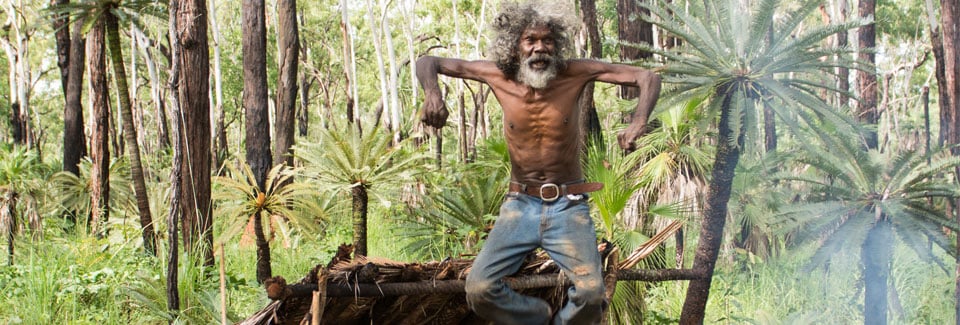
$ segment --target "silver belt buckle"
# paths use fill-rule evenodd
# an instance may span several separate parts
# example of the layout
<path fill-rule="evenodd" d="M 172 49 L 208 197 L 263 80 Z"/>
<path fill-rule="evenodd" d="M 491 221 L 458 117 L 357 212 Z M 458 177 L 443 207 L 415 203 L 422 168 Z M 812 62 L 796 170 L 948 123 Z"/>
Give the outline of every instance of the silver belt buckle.
<path fill-rule="evenodd" d="M 543 201 L 548 202 L 553 202 L 557 200 L 560 196 L 561 194 L 560 187 L 556 184 L 550 183 L 545 184 L 541 185 L 540 190 L 540 196 Z M 550 198 L 544 197 L 543 192 L 545 188 L 551 188 L 551 187 L 555 189 L 556 190 L 556 194 L 552 197 Z"/>

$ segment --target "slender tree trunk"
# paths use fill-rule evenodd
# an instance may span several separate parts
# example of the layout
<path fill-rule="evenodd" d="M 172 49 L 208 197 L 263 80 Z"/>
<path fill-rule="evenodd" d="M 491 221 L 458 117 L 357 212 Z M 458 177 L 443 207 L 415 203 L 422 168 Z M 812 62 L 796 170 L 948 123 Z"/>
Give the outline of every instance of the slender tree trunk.
<path fill-rule="evenodd" d="M 709 294 L 713 274 L 722 240 L 723 231 L 726 220 L 733 179 L 740 154 L 739 145 L 729 141 L 733 135 L 733 131 L 730 127 L 731 111 L 731 95 L 727 95 L 722 105 L 717 137 L 717 150 L 704 212 L 704 217 L 694 260 L 693 269 L 703 279 L 692 280 L 688 288 L 679 324 L 702 324 L 705 316 L 705 309 Z M 742 145 L 742 133 L 737 142 Z"/>
<path fill-rule="evenodd" d="M 101 225 L 105 225 L 109 217 L 109 167 L 110 163 L 109 136 L 110 107 L 109 90 L 107 79 L 104 26 L 103 20 L 95 23 L 88 33 L 87 50 L 90 75 L 90 88 L 92 89 L 93 123 L 91 150 L 91 157 L 93 164 L 91 172 L 91 212 L 90 229 L 92 233 L 101 235 Z"/>
<path fill-rule="evenodd" d="M 879 114 L 877 110 L 877 77 L 874 65 L 876 61 L 873 51 L 876 46 L 876 41 L 875 21 L 858 29 L 858 41 L 859 59 L 871 65 L 867 70 L 858 70 L 857 75 L 857 81 L 860 98 L 859 99 L 856 119 L 862 123 L 874 125 L 878 123 L 879 119 Z M 875 13 L 875 0 L 859 0 L 858 14 L 862 18 L 867 18 L 874 17 Z M 864 135 L 865 147 L 875 149 L 878 147 L 878 136 L 876 131 L 867 131 Z"/>
<path fill-rule="evenodd" d="M 850 85 L 849 78 L 849 69 L 845 67 L 838 67 L 838 88 L 840 91 L 839 103 L 841 107 L 849 105 L 849 98 L 848 94 Z M 848 17 L 849 6 L 847 0 L 837 0 L 838 17 L 835 22 L 839 23 L 846 22 Z M 838 48 L 842 48 L 847 47 L 849 42 L 848 37 L 848 33 L 846 29 L 838 32 L 836 36 L 836 44 Z"/>
<path fill-rule="evenodd" d="M 24 8 L 22 0 L 0 2 L 7 15 L 7 20 L 3 28 L 4 32 L 0 36 L 0 44 L 7 55 L 9 66 L 8 75 L 10 84 L 11 122 L 14 142 L 32 148 L 36 146 L 36 138 L 31 121 L 31 108 L 29 98 L 32 86 L 31 73 L 29 62 L 29 42 L 33 28 L 25 28 L 26 20 L 22 13 Z"/>
<path fill-rule="evenodd" d="M 179 264 L 178 229 L 178 222 L 182 217 L 182 205 L 181 198 L 183 193 L 182 184 L 182 168 L 185 164 L 183 157 L 184 138 L 182 116 L 178 98 L 180 83 L 180 67 L 182 47 L 176 32 L 180 30 L 177 23 L 180 9 L 180 0 L 169 0 L 169 33 L 171 64 L 169 75 L 169 86 L 173 97 L 170 101 L 172 113 L 174 117 L 171 127 L 173 135 L 173 154 L 170 178 L 171 186 L 169 211 L 167 221 L 168 245 L 168 255 L 166 281 L 166 294 L 168 310 L 175 312 L 180 309 L 178 277 Z"/>
<path fill-rule="evenodd" d="M 618 30 L 619 39 L 623 42 L 635 44 L 653 44 L 653 29 L 652 24 L 641 19 L 641 15 L 650 14 L 647 10 L 641 8 L 638 3 L 646 0 L 617 0 L 617 8 L 619 25 Z M 620 59 L 627 62 L 650 58 L 653 54 L 625 44 L 620 44 Z M 639 89 L 635 87 L 622 86 L 621 89 L 621 98 L 628 99 L 636 98 L 639 93 Z M 626 118 L 630 118 L 628 114 Z"/>
<path fill-rule="evenodd" d="M 276 135 L 274 156 L 278 162 L 285 162 L 288 166 L 293 166 L 293 158 L 289 151 L 294 143 L 297 103 L 298 83 L 297 76 L 299 64 L 300 44 L 296 10 L 297 4 L 296 0 L 280 0 L 277 5 L 278 9 L 278 37 L 280 64 L 279 71 L 280 75 L 277 85 L 278 100 L 277 98 L 275 129 Z"/>
<path fill-rule="evenodd" d="M 83 145 L 82 128 L 82 110 L 73 110 L 71 106 L 70 91 L 71 55 L 73 50 L 72 43 L 73 42 L 69 19 L 66 15 L 57 15 L 52 22 L 55 33 L 58 58 L 58 66 L 60 70 L 62 90 L 64 94 L 64 123 L 63 146 L 63 170 L 79 176 L 78 162 L 82 156 L 81 152 L 85 145 Z M 68 4 L 70 0 L 50 0 L 50 7 L 56 7 Z M 80 62 L 79 67 L 85 63 L 82 57 L 84 44 L 80 43 L 81 48 L 79 53 L 81 57 L 75 60 Z M 72 30 L 76 31 L 80 29 L 81 25 Z M 82 68 L 78 71 L 82 75 Z M 78 129 L 82 132 L 77 133 Z"/>
<path fill-rule="evenodd" d="M 598 144 L 603 143 L 603 139 L 601 127 L 594 101 L 594 95 L 595 85 L 591 82 L 585 86 L 579 98 L 579 104 L 581 111 L 581 132 L 584 144 L 593 141 Z M 582 13 L 582 20 L 586 30 L 590 58 L 598 59 L 602 57 L 602 45 L 599 32 L 596 5 L 596 0 L 580 0 L 580 5 Z"/>
<path fill-rule="evenodd" d="M 355 57 L 352 41 L 350 34 L 349 8 L 347 0 L 340 0 L 341 17 L 341 21 L 340 25 L 343 43 L 344 71 L 345 76 L 346 112 L 348 123 L 355 124 L 356 129 L 361 130 L 360 117 L 356 109 L 357 88 L 354 84 L 356 75 L 354 67 Z"/>
<path fill-rule="evenodd" d="M 70 62 L 67 75 L 69 76 L 66 87 L 66 103 L 64 111 L 63 160 L 63 170 L 79 176 L 79 164 L 82 157 L 86 155 L 86 144 L 84 130 L 82 99 L 83 85 L 83 76 L 85 69 L 85 40 L 81 32 L 82 22 L 77 22 L 73 28 L 70 49 Z"/>
<path fill-rule="evenodd" d="M 196 252 L 198 256 L 203 256 L 205 266 L 213 266 L 213 229 L 210 197 L 211 193 L 211 139 L 209 87 L 209 65 L 208 24 L 205 0 L 184 0 L 179 2 L 180 7 L 177 12 L 176 33 L 180 48 L 179 107 L 181 111 L 181 126 L 185 155 L 182 166 L 181 191 L 182 225 L 185 249 Z"/>
<path fill-rule="evenodd" d="M 161 81 L 156 61 L 151 50 L 151 40 L 140 30 L 134 28 L 134 36 L 138 41 L 147 69 L 150 86 L 150 96 L 156 110 L 157 130 L 157 140 L 156 144 L 158 148 L 165 149 L 170 147 L 170 142 L 169 129 L 167 120 L 168 116 L 166 112 L 165 91 Z"/>
<path fill-rule="evenodd" d="M 266 47 L 265 6 L 263 0 L 243 0 L 243 34 L 242 43 L 244 74 L 243 101 L 246 119 L 246 160 L 254 173 L 260 192 L 265 192 L 266 187 L 265 183 L 267 174 L 273 163 L 270 148 L 270 133 L 267 98 Z M 255 216 L 254 221 L 255 232 L 257 244 L 257 280 L 261 283 L 271 276 L 269 245 L 262 230 L 262 220 Z"/>
<path fill-rule="evenodd" d="M 865 289 L 864 302 L 864 324 L 875 325 L 882 325 L 887 324 L 888 291 L 887 286 L 891 268 L 893 240 L 894 240 L 891 222 L 884 214 L 880 213 L 880 218 L 868 233 L 861 250 L 861 262 L 863 266 L 864 285 Z"/>
<path fill-rule="evenodd" d="M 114 78 L 118 91 L 123 132 L 131 166 L 131 175 L 140 219 L 144 251 L 152 255 L 156 255 L 156 247 L 152 216 L 150 209 L 148 194 L 145 187 L 144 173 L 141 160 L 137 134 L 133 119 L 132 108 L 120 41 L 118 18 L 112 14 L 107 13 L 103 17 L 107 34 L 107 40 L 114 74 Z"/>
<path fill-rule="evenodd" d="M 62 90 L 66 99 L 67 92 L 69 69 L 69 63 L 71 40 L 71 30 L 69 24 L 69 19 L 66 14 L 56 14 L 53 18 L 53 29 L 55 30 L 56 46 L 58 61 L 58 65 L 60 72 Z M 50 0 L 50 7 L 53 8 L 68 4 L 70 0 Z"/>
<path fill-rule="evenodd" d="M 225 114 L 223 102 L 223 85 L 221 65 L 221 45 L 222 37 L 220 32 L 219 21 L 216 14 L 216 5 L 212 1 L 209 6 L 210 33 L 213 38 L 213 56 L 212 63 L 214 84 L 213 85 L 213 107 L 216 118 L 216 122 L 214 146 L 212 154 L 213 166 L 215 170 L 221 170 L 228 154 L 228 147 L 225 127 L 224 122 L 225 118 Z"/>
<path fill-rule="evenodd" d="M 362 184 L 352 187 L 352 199 L 353 205 L 352 214 L 354 233 L 354 257 L 363 256 L 367 256 L 368 252 L 367 247 L 367 226 L 368 200 L 368 191 L 365 185 Z"/>

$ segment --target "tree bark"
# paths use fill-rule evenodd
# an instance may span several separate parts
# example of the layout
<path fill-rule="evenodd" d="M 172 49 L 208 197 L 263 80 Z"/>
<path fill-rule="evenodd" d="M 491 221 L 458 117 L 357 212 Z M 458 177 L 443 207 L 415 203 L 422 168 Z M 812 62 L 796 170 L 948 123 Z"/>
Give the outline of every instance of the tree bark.
<path fill-rule="evenodd" d="M 368 201 L 368 193 L 367 188 L 362 184 L 352 187 L 352 200 L 353 205 L 352 214 L 354 233 L 354 259 L 358 256 L 367 256 L 367 223 Z"/>
<path fill-rule="evenodd" d="M 723 231 L 726 220 L 730 195 L 736 167 L 738 163 L 740 154 L 739 144 L 743 143 L 742 132 L 737 145 L 728 140 L 733 136 L 733 131 L 730 127 L 731 111 L 731 95 L 727 94 L 722 105 L 717 137 L 717 150 L 711 179 L 706 200 L 706 206 L 697 248 L 695 253 L 693 271 L 702 274 L 703 278 L 696 280 L 692 280 L 688 288 L 679 324 L 702 324 L 705 316 L 705 310 L 717 258 L 722 241 Z"/>
<path fill-rule="evenodd" d="M 841 107 L 849 105 L 849 98 L 848 94 L 850 86 L 849 77 L 849 69 L 845 67 L 838 67 L 838 89 L 840 90 L 839 103 Z M 849 6 L 847 0 L 837 0 L 838 14 L 836 21 L 838 23 L 847 22 Z M 843 48 L 847 47 L 849 42 L 848 37 L 848 33 L 846 29 L 838 32 L 836 36 L 836 44 L 838 48 Z"/>
<path fill-rule="evenodd" d="M 171 66 L 169 72 L 169 86 L 174 97 L 170 102 L 171 109 L 174 119 L 171 125 L 173 136 L 173 153 L 170 179 L 171 183 L 169 212 L 167 220 L 168 248 L 166 282 L 167 309 L 173 312 L 179 311 L 179 297 L 178 274 L 179 267 L 178 226 L 178 220 L 181 220 L 183 211 L 181 202 L 182 192 L 182 167 L 184 166 L 183 151 L 184 142 L 182 116 L 178 98 L 180 83 L 180 67 L 182 48 L 177 32 L 180 30 L 177 23 L 180 9 L 180 0 L 170 0 L 168 9 L 169 13 L 168 29 L 170 46 Z"/>
<path fill-rule="evenodd" d="M 266 46 L 265 9 L 264 0 L 243 0 L 243 7 L 242 45 L 244 74 L 243 99 L 246 121 L 246 160 L 254 174 L 260 193 L 265 192 L 266 187 L 265 183 L 267 174 L 273 163 L 270 148 L 270 133 L 267 97 Z M 254 223 L 257 246 L 257 280 L 261 283 L 271 276 L 269 247 L 262 230 L 262 219 L 255 215 Z"/>
<path fill-rule="evenodd" d="M 61 80 L 62 90 L 66 98 L 67 93 L 68 83 L 71 41 L 71 30 L 69 24 L 69 19 L 66 14 L 56 14 L 53 18 L 53 24 L 52 26 L 55 31 L 56 47 Z M 54 8 L 68 4 L 70 0 L 50 0 L 50 7 Z"/>
<path fill-rule="evenodd" d="M 603 143 L 603 137 L 598 115 L 594 101 L 594 95 L 595 85 L 591 82 L 585 86 L 579 98 L 579 104 L 581 111 L 581 134 L 583 137 L 583 144 L 593 141 L 598 144 Z M 582 18 L 587 34 L 587 38 L 590 58 L 598 59 L 602 57 L 602 45 L 599 32 L 596 5 L 596 0 L 580 0 L 580 5 L 582 14 Z M 586 148 L 585 144 L 582 148 Z"/>
<path fill-rule="evenodd" d="M 101 225 L 105 225 L 109 217 L 109 175 L 110 155 L 109 142 L 110 100 L 107 79 L 104 26 L 103 21 L 95 22 L 87 35 L 87 50 L 90 75 L 90 83 L 93 111 L 93 130 L 91 148 L 91 157 L 93 165 L 91 172 L 91 213 L 90 228 L 92 233 L 101 235 Z"/>
<path fill-rule="evenodd" d="M 181 129 L 185 151 L 184 161 L 181 166 L 182 174 L 180 180 L 181 192 L 182 225 L 185 250 L 193 251 L 204 257 L 204 266 L 213 266 L 213 230 L 210 199 L 211 191 L 211 166 L 211 139 L 209 87 L 209 63 L 208 26 L 205 0 L 180 0 L 176 20 L 176 35 L 180 51 L 179 107 L 181 111 Z"/>
<path fill-rule="evenodd" d="M 82 157 L 87 155 L 84 128 L 82 100 L 83 84 L 83 76 L 85 69 L 85 40 L 81 32 L 82 22 L 77 22 L 73 28 L 71 40 L 69 65 L 67 74 L 69 78 L 66 85 L 65 98 L 66 104 L 64 110 L 63 159 L 63 170 L 79 176 L 79 164 Z"/>
<path fill-rule="evenodd" d="M 628 44 L 653 44 L 653 28 L 652 24 L 641 19 L 641 15 L 650 13 L 639 6 L 638 2 L 646 0 L 617 0 L 618 23 L 619 21 L 618 33 L 620 41 L 627 44 L 620 44 L 620 57 L 622 61 L 629 62 L 640 60 L 652 57 L 652 53 L 637 48 Z M 637 97 L 639 93 L 639 88 L 627 86 L 621 86 L 621 97 L 625 99 L 632 99 Z"/>
<path fill-rule="evenodd" d="M 140 219 L 144 251 L 152 255 L 156 255 L 156 247 L 152 216 L 148 195 L 146 188 L 138 141 L 137 131 L 134 125 L 132 107 L 120 41 L 118 17 L 108 12 L 101 16 L 104 20 L 107 34 L 107 41 L 114 73 L 114 80 L 117 87 L 118 93 L 123 132 L 131 166 L 131 175 Z"/>
<path fill-rule="evenodd" d="M 277 4 L 278 10 L 278 36 L 280 64 L 279 71 L 280 75 L 277 85 L 277 92 L 278 96 L 276 108 L 275 135 L 276 135 L 274 156 L 278 162 L 285 162 L 288 166 L 293 166 L 293 159 L 290 150 L 295 141 L 295 131 L 297 104 L 298 84 L 297 76 L 299 64 L 300 45 L 297 18 L 297 0 L 279 0 Z"/>
<path fill-rule="evenodd" d="M 221 63 L 221 43 L 222 39 L 218 20 L 215 9 L 216 5 L 210 2 L 209 9 L 210 34 L 213 38 L 212 48 L 213 52 L 212 67 L 213 87 L 213 107 L 216 118 L 216 124 L 213 143 L 212 164 L 214 170 L 221 171 L 226 158 L 228 154 L 226 133 L 224 121 L 225 119 L 225 114 L 223 102 L 223 85 Z"/>
<path fill-rule="evenodd" d="M 858 30 L 858 55 L 860 60 L 869 64 L 868 69 L 862 69 L 857 71 L 857 85 L 860 97 L 858 104 L 856 120 L 864 124 L 877 124 L 879 119 L 879 114 L 877 110 L 877 82 L 876 69 L 873 65 L 876 63 L 874 51 L 876 43 L 875 21 L 860 28 Z M 875 0 L 859 0 L 859 4 L 858 9 L 859 17 L 864 19 L 874 17 L 875 13 Z M 878 148 L 878 136 L 876 131 L 868 130 L 864 136 L 865 147 L 873 149 Z"/>

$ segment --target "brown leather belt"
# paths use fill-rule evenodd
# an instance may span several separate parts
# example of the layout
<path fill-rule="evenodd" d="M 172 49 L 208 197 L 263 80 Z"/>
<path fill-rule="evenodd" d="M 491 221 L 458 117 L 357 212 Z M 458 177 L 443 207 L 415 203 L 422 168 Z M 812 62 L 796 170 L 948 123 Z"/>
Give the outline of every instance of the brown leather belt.
<path fill-rule="evenodd" d="M 538 197 L 547 202 L 553 202 L 563 195 L 574 194 L 581 194 L 599 190 L 603 188 L 603 183 L 578 183 L 557 185 L 559 184 L 548 183 L 539 185 L 533 184 L 525 184 L 514 182 L 510 182 L 509 187 L 509 192 L 513 192 L 524 193 L 533 196 Z"/>

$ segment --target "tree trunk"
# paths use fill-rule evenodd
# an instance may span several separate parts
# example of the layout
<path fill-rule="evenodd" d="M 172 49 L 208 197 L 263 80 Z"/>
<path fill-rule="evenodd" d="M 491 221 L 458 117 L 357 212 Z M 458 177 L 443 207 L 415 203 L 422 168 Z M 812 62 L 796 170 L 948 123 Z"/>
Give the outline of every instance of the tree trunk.
<path fill-rule="evenodd" d="M 256 274 L 258 282 L 261 283 L 272 276 L 272 272 L 270 254 L 270 247 L 265 235 L 263 224 L 265 222 L 269 223 L 269 220 L 263 220 L 263 216 L 266 215 L 270 218 L 268 213 L 258 212 L 253 215 L 254 229 L 256 244 L 256 250 L 257 254 L 256 261 Z"/>
<path fill-rule="evenodd" d="M 354 258 L 361 256 L 367 256 L 367 223 L 368 201 L 368 191 L 365 185 L 362 184 L 352 187 L 352 201 L 353 205 L 352 214 L 354 233 Z"/>
<path fill-rule="evenodd" d="M 876 46 L 876 41 L 875 21 L 858 29 L 858 41 L 859 59 L 863 62 L 870 64 L 869 70 L 858 70 L 857 84 L 860 97 L 858 104 L 856 119 L 861 123 L 874 125 L 878 123 L 879 118 L 879 114 L 877 110 L 877 80 L 875 64 L 875 54 L 872 52 Z M 875 13 L 875 0 L 859 0 L 858 12 L 860 17 L 864 19 L 874 17 Z M 878 136 L 876 131 L 868 130 L 864 135 L 865 147 L 873 149 L 878 148 Z"/>
<path fill-rule="evenodd" d="M 212 68 L 213 68 L 212 75 L 214 81 L 213 90 L 213 107 L 216 118 L 215 136 L 213 141 L 212 164 L 214 170 L 221 171 L 228 153 L 225 125 L 224 126 L 225 115 L 222 92 L 223 86 L 221 63 L 221 45 L 222 39 L 218 20 L 215 9 L 217 5 L 210 3 L 209 7 L 210 33 L 213 38 L 213 42 L 212 47 L 213 51 Z"/>
<path fill-rule="evenodd" d="M 71 33 L 69 25 L 69 19 L 66 14 L 57 14 L 52 17 L 53 23 L 52 27 L 55 32 L 56 46 L 58 61 L 58 65 L 60 72 L 62 90 L 66 96 L 68 85 L 70 48 L 71 44 Z M 50 7 L 54 8 L 68 4 L 70 0 L 50 0 Z"/>
<path fill-rule="evenodd" d="M 275 135 L 276 135 L 274 156 L 278 162 L 285 162 L 288 166 L 293 166 L 293 159 L 290 150 L 295 141 L 294 135 L 296 119 L 298 84 L 297 75 L 298 71 L 300 48 L 299 35 L 296 10 L 297 4 L 296 0 L 281 0 L 277 2 L 278 12 L 278 36 L 280 64 L 279 71 L 280 76 L 277 85 L 277 92 L 278 96 L 276 108 Z"/>
<path fill-rule="evenodd" d="M 244 73 L 243 99 L 246 121 L 246 160 L 253 172 L 260 192 L 265 192 L 266 187 L 265 183 L 267 174 L 273 163 L 270 148 L 270 133 L 267 97 L 266 45 L 265 6 L 263 0 L 243 0 L 243 8 L 242 45 Z M 269 249 L 263 249 L 259 243 L 261 234 L 257 238 L 258 244 L 257 255 L 257 280 L 261 283 L 271 276 L 270 263 L 270 256 L 261 254 L 269 254 Z M 254 227 L 262 233 L 262 219 L 254 217 Z M 260 265 L 266 265 L 265 269 Z"/>
<path fill-rule="evenodd" d="M 104 24 L 102 20 L 95 23 L 88 33 L 87 50 L 90 75 L 90 83 L 93 111 L 93 130 L 91 146 L 91 157 L 93 165 L 91 172 L 91 212 L 90 229 L 92 233 L 101 235 L 101 225 L 105 225 L 109 217 L 109 167 L 110 163 L 109 136 L 110 106 L 109 89 L 107 82 Z"/>
<path fill-rule="evenodd" d="M 120 40 L 118 19 L 115 15 L 107 13 L 102 16 L 105 21 L 105 26 L 107 34 L 107 40 L 114 74 L 114 78 L 118 93 L 122 121 L 123 133 L 131 166 L 131 174 L 140 220 L 144 250 L 151 255 L 156 255 L 156 247 L 152 216 L 150 209 L 148 194 L 146 190 L 144 175 L 140 154 L 137 133 L 133 119 L 132 108 Z"/>
<path fill-rule="evenodd" d="M 879 213 L 880 219 L 868 233 L 861 250 L 861 261 L 863 265 L 863 273 L 865 290 L 864 301 L 864 324 L 877 325 L 887 324 L 887 311 L 888 301 L 887 288 L 891 267 L 893 243 L 894 239 L 891 222 L 885 214 Z"/>
<path fill-rule="evenodd" d="M 838 89 L 840 90 L 839 105 L 842 107 L 849 105 L 849 98 L 848 94 L 850 86 L 849 77 L 849 69 L 845 67 L 838 67 Z M 849 6 L 847 0 L 837 0 L 838 16 L 835 23 L 842 23 L 847 21 Z M 848 46 L 848 31 L 845 29 L 838 32 L 836 36 L 836 44 L 838 48 L 844 48 Z"/>
<path fill-rule="evenodd" d="M 176 33 L 181 51 L 180 56 L 179 102 L 181 113 L 182 136 L 184 140 L 185 156 L 182 166 L 181 191 L 182 225 L 185 249 L 196 252 L 198 256 L 203 256 L 205 266 L 213 266 L 213 229 L 210 197 L 211 139 L 209 88 L 209 65 L 208 26 L 205 0 L 183 0 L 179 4 L 176 26 Z"/>
<path fill-rule="evenodd" d="M 704 212 L 704 217 L 695 256 L 693 267 L 694 272 L 703 276 L 698 280 L 692 280 L 688 288 L 679 324 L 702 324 L 705 316 L 705 310 L 714 271 L 719 250 L 722 243 L 722 236 L 728 210 L 727 206 L 731 193 L 732 184 L 740 154 L 739 144 L 743 142 L 742 133 L 736 144 L 729 141 L 733 135 L 733 131 L 730 127 L 731 111 L 731 95 L 727 94 L 722 105 L 717 137 L 717 150 Z"/>
<path fill-rule="evenodd" d="M 71 40 L 69 65 L 67 74 L 69 77 L 67 82 L 65 95 L 66 103 L 64 110 L 63 160 L 63 170 L 79 175 L 79 164 L 82 157 L 86 155 L 86 144 L 84 130 L 82 99 L 83 85 L 83 76 L 85 69 L 85 41 L 81 31 L 82 22 L 77 22 L 74 27 Z"/>
<path fill-rule="evenodd" d="M 168 245 L 168 255 L 166 281 L 166 288 L 167 308 L 172 312 L 178 311 L 180 303 L 179 298 L 178 273 L 179 268 L 178 223 L 182 216 L 182 205 L 181 198 L 183 194 L 182 186 L 182 168 L 185 164 L 183 157 L 183 146 L 184 142 L 183 123 L 179 102 L 180 72 L 182 47 L 180 43 L 180 39 L 177 35 L 180 5 L 179 0 L 170 0 L 169 7 L 168 29 L 170 45 L 171 66 L 169 72 L 169 86 L 173 95 L 170 104 L 172 113 L 175 118 L 171 124 L 173 136 L 173 154 L 170 178 L 171 186 L 169 211 L 167 221 Z"/>
<path fill-rule="evenodd" d="M 357 88 L 355 84 L 356 73 L 355 72 L 355 53 L 353 49 L 353 44 L 350 35 L 349 8 L 347 0 L 340 0 L 341 18 L 340 24 L 343 43 L 344 72 L 345 76 L 346 110 L 345 108 L 348 124 L 354 124 L 358 130 L 362 130 L 359 113 L 355 111 L 356 109 Z"/>
<path fill-rule="evenodd" d="M 619 24 L 618 29 L 619 41 L 628 43 L 620 45 L 620 58 L 622 61 L 629 62 L 640 60 L 652 57 L 652 53 L 641 50 L 629 44 L 653 44 L 653 28 L 652 24 L 641 19 L 642 15 L 649 14 L 648 10 L 641 8 L 638 3 L 646 0 L 617 0 L 617 4 L 618 20 Z M 621 97 L 625 99 L 632 99 L 637 97 L 639 93 L 639 89 L 635 87 L 621 86 Z M 628 114 L 626 118 L 630 118 Z"/>
<path fill-rule="evenodd" d="M 594 95 L 595 85 L 591 82 L 585 86 L 579 98 L 579 106 L 581 110 L 581 134 L 583 137 L 583 145 L 592 141 L 598 144 L 603 143 L 602 131 L 594 101 Z M 600 37 L 597 17 L 596 0 L 580 0 L 580 4 L 582 15 L 582 20 L 586 30 L 589 50 L 589 58 L 598 59 L 602 57 L 602 45 Z"/>
<path fill-rule="evenodd" d="M 63 170 L 79 176 L 78 163 L 85 152 L 83 152 L 85 147 L 82 134 L 83 125 L 82 116 L 82 107 L 78 106 L 72 108 L 70 86 L 71 62 L 78 62 L 75 66 L 80 66 L 79 73 L 81 77 L 78 82 L 82 82 L 84 60 L 82 56 L 84 54 L 82 41 L 77 45 L 72 45 L 75 39 L 80 37 L 79 31 L 82 25 L 75 26 L 72 34 L 67 15 L 57 15 L 52 22 L 55 33 L 58 58 L 58 66 L 60 70 L 62 90 L 64 94 L 64 123 L 63 146 L 63 157 L 62 166 Z M 68 4 L 70 0 L 50 0 L 50 7 L 56 7 Z M 71 61 L 71 56 L 76 48 L 73 46 L 79 47 L 78 57 Z M 79 96 L 79 92 L 74 95 Z"/>

